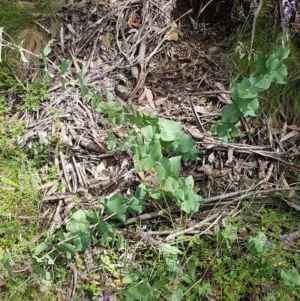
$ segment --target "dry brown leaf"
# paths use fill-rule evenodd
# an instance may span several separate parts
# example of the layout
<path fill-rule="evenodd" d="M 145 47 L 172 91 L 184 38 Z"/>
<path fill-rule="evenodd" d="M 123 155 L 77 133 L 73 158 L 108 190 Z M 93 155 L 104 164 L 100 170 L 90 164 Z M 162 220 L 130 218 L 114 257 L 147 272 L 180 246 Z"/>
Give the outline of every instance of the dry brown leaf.
<path fill-rule="evenodd" d="M 153 109 L 157 108 L 155 107 L 155 103 L 153 101 L 153 95 L 151 90 L 146 87 L 145 88 L 145 95 L 148 102 L 148 103 L 152 109 Z"/>
<path fill-rule="evenodd" d="M 200 140 L 204 138 L 204 134 L 197 128 L 189 128 L 188 131 L 191 135 L 194 138 Z"/>
<path fill-rule="evenodd" d="M 168 96 L 166 97 L 162 97 L 154 100 L 154 104 L 157 106 L 164 104 L 165 102 L 168 98 Z"/>
<path fill-rule="evenodd" d="M 102 45 L 106 48 L 111 48 L 112 46 L 112 42 L 113 40 L 107 36 L 101 35 L 99 38 L 99 39 L 102 43 Z"/>
<path fill-rule="evenodd" d="M 7 281 L 4 279 L 0 279 L 0 287 L 2 288 L 6 286 L 7 285 Z"/>
<path fill-rule="evenodd" d="M 141 104 L 146 105 L 146 100 L 147 102 L 153 110 L 154 108 L 155 110 L 155 105 L 153 101 L 153 95 L 151 90 L 146 87 L 144 87 L 144 91 L 142 93 L 139 97 L 138 102 Z"/>
<path fill-rule="evenodd" d="M 145 104 L 146 97 L 146 93 L 145 88 L 144 90 L 141 94 L 138 99 L 138 102 L 141 104 Z"/>
<path fill-rule="evenodd" d="M 96 60 L 91 62 L 90 66 L 91 68 L 95 68 L 95 69 L 100 67 L 104 65 L 105 63 L 105 62 L 102 58 L 98 57 Z"/>
<path fill-rule="evenodd" d="M 129 28 L 139 28 L 140 26 L 140 18 L 136 15 L 132 13 L 133 14 L 130 14 L 128 19 L 127 24 Z"/>
<path fill-rule="evenodd" d="M 218 99 L 222 102 L 226 104 L 230 104 L 232 102 L 230 96 L 230 94 L 226 93 L 221 93 L 217 95 Z M 215 82 L 215 86 L 221 91 L 226 91 L 226 90 L 223 84 L 219 82 Z"/>

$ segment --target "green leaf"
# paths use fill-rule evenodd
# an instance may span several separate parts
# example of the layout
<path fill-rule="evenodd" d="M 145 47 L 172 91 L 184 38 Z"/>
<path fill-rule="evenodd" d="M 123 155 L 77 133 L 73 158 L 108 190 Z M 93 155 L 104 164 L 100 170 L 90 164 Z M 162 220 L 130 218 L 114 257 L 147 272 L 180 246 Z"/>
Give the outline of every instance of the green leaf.
<path fill-rule="evenodd" d="M 280 66 L 281 65 L 284 63 L 278 59 L 275 54 L 274 52 L 273 54 L 269 55 L 266 62 L 266 66 L 269 71 L 273 71 L 277 70 Z"/>
<path fill-rule="evenodd" d="M 46 256 L 48 266 L 49 265 L 54 265 L 55 263 L 55 258 L 51 257 L 53 256 L 47 255 L 49 256 Z"/>
<path fill-rule="evenodd" d="M 171 301 L 181 301 L 183 296 L 184 295 L 182 290 L 181 289 L 177 289 L 176 292 L 175 290 L 171 296 Z"/>
<path fill-rule="evenodd" d="M 86 214 L 85 210 L 79 209 L 81 210 L 76 211 L 71 217 L 70 220 L 80 222 L 85 222 L 83 223 L 87 222 Z M 74 232 L 72 227 L 70 226 L 72 225 L 69 225 L 70 227 L 69 231 Z M 77 230 L 77 226 L 75 230 L 76 232 Z"/>
<path fill-rule="evenodd" d="M 143 134 L 146 141 L 151 141 L 153 139 L 154 135 L 153 126 L 149 125 L 147 126 L 142 128 L 141 130 Z"/>
<path fill-rule="evenodd" d="M 259 102 L 258 98 L 254 98 L 256 99 L 249 100 L 245 100 L 242 102 L 238 104 L 239 109 L 243 114 L 243 116 L 257 116 L 259 106 Z"/>
<path fill-rule="evenodd" d="M 109 151 L 112 151 L 116 148 L 116 144 L 117 140 L 115 135 L 111 130 L 108 134 L 108 142 L 107 147 Z"/>
<path fill-rule="evenodd" d="M 194 148 L 195 144 L 195 141 L 188 135 L 184 133 L 179 136 L 179 142 L 178 149 L 181 153 L 185 153 L 190 151 Z"/>
<path fill-rule="evenodd" d="M 136 147 L 137 146 L 132 146 L 131 149 L 134 154 L 134 157 L 138 160 L 142 159 L 143 158 L 149 157 L 149 156 L 146 149 L 144 145 L 143 146 L 139 145 Z"/>
<path fill-rule="evenodd" d="M 231 89 L 231 96 L 233 104 L 238 103 L 241 101 L 245 100 L 239 96 L 238 89 L 238 85 L 236 84 L 234 84 Z"/>
<path fill-rule="evenodd" d="M 126 300 L 130 301 L 133 300 L 139 301 L 140 300 L 145 301 L 149 301 L 153 300 L 152 297 L 152 289 L 148 281 L 147 281 L 134 285 L 133 285 L 127 290 L 126 295 L 127 295 Z"/>
<path fill-rule="evenodd" d="M 128 202 L 128 210 L 129 210 L 134 213 L 139 214 L 140 214 L 144 211 L 145 203 L 143 199 L 135 198 L 137 197 L 132 197 Z"/>
<path fill-rule="evenodd" d="M 1 260 L 3 266 L 6 270 L 11 278 L 12 276 L 13 278 L 13 271 L 9 253 L 5 253 Z"/>
<path fill-rule="evenodd" d="M 1 261 L 3 266 L 6 270 L 7 271 L 9 276 L 9 280 L 10 284 L 15 285 L 17 285 L 17 281 L 14 279 L 13 270 L 11 262 L 10 255 L 9 253 L 5 253 L 2 258 Z"/>
<path fill-rule="evenodd" d="M 181 210 L 187 213 L 194 213 L 198 211 L 201 203 L 203 201 L 202 197 L 194 193 L 193 193 L 187 198 L 186 198 L 184 202 L 182 202 L 180 206 Z"/>
<path fill-rule="evenodd" d="M 92 241 L 91 233 L 89 229 L 86 229 L 86 231 L 82 231 L 78 232 L 77 236 L 72 239 L 72 242 L 76 247 L 78 251 L 82 251 L 83 252 L 88 249 Z"/>
<path fill-rule="evenodd" d="M 184 190 L 185 194 L 188 195 L 191 193 L 193 193 L 194 184 L 194 180 L 192 176 L 189 176 L 185 178 L 182 178 L 182 181 L 183 185 L 181 185 L 183 190 Z"/>
<path fill-rule="evenodd" d="M 166 178 L 168 174 L 169 176 L 170 174 L 170 163 L 168 159 L 166 158 L 162 158 L 159 163 L 155 165 L 156 172 L 160 177 L 161 178 Z"/>
<path fill-rule="evenodd" d="M 61 79 L 61 86 L 63 91 L 65 91 L 66 87 L 66 81 L 65 77 L 62 76 Z"/>
<path fill-rule="evenodd" d="M 40 243 L 37 247 L 35 247 L 33 255 L 36 256 L 40 255 L 42 253 L 47 250 L 51 249 L 53 246 L 53 244 L 48 242 L 44 242 Z"/>
<path fill-rule="evenodd" d="M 268 89 L 270 86 L 272 81 L 269 75 L 264 75 L 260 80 L 255 83 L 255 87 L 261 90 L 259 91 L 261 92 Z"/>
<path fill-rule="evenodd" d="M 185 194 L 183 190 L 182 189 L 178 189 L 174 191 L 174 196 L 180 201 L 184 201 L 185 199 Z"/>
<path fill-rule="evenodd" d="M 296 287 L 300 287 L 300 276 L 298 271 L 295 267 L 291 268 L 293 269 L 287 270 L 282 269 L 280 274 L 285 284 L 286 285 L 292 288 Z"/>
<path fill-rule="evenodd" d="M 290 53 L 290 47 L 287 45 L 284 46 L 286 47 L 279 46 L 276 50 L 275 48 L 275 52 L 274 52 L 276 57 L 277 57 L 279 61 L 283 61 L 283 60 L 287 59 Z"/>
<path fill-rule="evenodd" d="M 182 254 L 182 250 L 181 252 L 178 248 L 167 243 L 164 243 L 162 247 L 162 251 L 167 254 L 171 255 L 175 255 Z"/>
<path fill-rule="evenodd" d="M 154 141 L 150 143 L 147 150 L 148 153 L 154 161 L 158 161 L 162 158 L 162 154 L 160 142 L 158 141 Z"/>
<path fill-rule="evenodd" d="M 127 208 L 126 201 L 121 195 L 117 194 L 116 194 L 107 200 L 103 199 L 100 200 L 101 203 L 105 206 L 106 212 L 109 215 L 113 215 L 114 218 L 116 218 L 123 223 L 125 223 L 126 217 Z"/>
<path fill-rule="evenodd" d="M 237 132 L 237 126 L 240 124 L 238 123 L 223 123 L 225 124 L 218 125 L 217 128 L 217 135 L 222 138 L 225 140 L 223 141 L 228 141 L 228 140 L 233 133 Z"/>
<path fill-rule="evenodd" d="M 223 107 L 221 116 L 223 124 L 224 123 L 237 123 L 239 120 L 243 115 L 236 104 L 227 104 Z"/>
<path fill-rule="evenodd" d="M 61 62 L 61 63 L 59 67 L 59 68 L 61 75 L 63 75 L 67 72 L 71 65 L 71 61 L 67 59 L 63 59 Z"/>
<path fill-rule="evenodd" d="M 57 250 L 59 251 L 66 252 L 67 259 L 70 259 L 74 257 L 75 253 L 75 249 L 73 245 L 69 243 L 61 243 L 63 244 L 58 244 L 56 247 Z"/>
<path fill-rule="evenodd" d="M 80 88 L 80 93 L 83 98 L 85 98 L 85 102 L 86 101 L 89 101 L 87 100 L 86 99 L 88 97 L 85 97 L 89 95 L 89 90 L 86 85 L 81 85 Z"/>
<path fill-rule="evenodd" d="M 265 75 L 269 73 L 269 71 L 266 66 L 267 57 L 265 56 L 259 55 L 255 55 L 254 63 L 255 67 L 255 74 L 259 75 L 257 76 Z"/>
<path fill-rule="evenodd" d="M 256 87 L 252 85 L 251 81 L 247 78 L 244 78 L 241 83 L 237 84 L 237 88 L 238 96 L 242 99 L 254 98 L 257 97 L 258 93 L 258 91 Z"/>
<path fill-rule="evenodd" d="M 72 240 L 72 241 L 75 245 L 78 251 L 83 251 L 87 249 L 90 245 L 92 241 L 92 237 L 87 218 L 84 210 L 79 210 L 73 214 L 69 220 L 66 225 L 66 229 L 69 233 L 70 238 L 71 237 L 75 236 Z"/>
<path fill-rule="evenodd" d="M 160 190 L 162 189 L 153 189 L 155 188 L 151 189 L 149 192 L 149 195 L 152 199 L 157 200 L 161 200 L 164 196 L 165 198 L 165 194 Z"/>
<path fill-rule="evenodd" d="M 232 244 L 237 238 L 236 234 L 233 231 L 232 225 L 230 224 L 229 223 L 221 233 L 224 238 L 230 243 L 228 244 Z"/>
<path fill-rule="evenodd" d="M 170 170 L 171 174 L 169 175 L 175 176 L 175 177 L 179 175 L 181 171 L 181 156 L 175 156 L 177 157 L 173 157 L 169 158 L 170 166 Z"/>
<path fill-rule="evenodd" d="M 182 161 L 184 162 L 191 161 L 189 160 L 193 161 L 197 160 L 198 157 L 201 152 L 200 150 L 196 148 L 192 148 L 191 150 L 185 153 L 182 153 L 181 156 Z"/>
<path fill-rule="evenodd" d="M 260 255 L 264 253 L 267 249 L 268 244 L 268 240 L 267 236 L 263 233 L 262 232 L 258 232 L 258 234 L 254 237 L 250 237 L 249 242 L 249 248 L 252 253 Z"/>
<path fill-rule="evenodd" d="M 171 141 L 175 140 L 178 135 L 182 134 L 182 128 L 180 123 L 168 120 L 159 120 L 159 122 L 161 133 L 161 139 L 164 141 Z"/>
<path fill-rule="evenodd" d="M 142 200 L 145 200 L 148 194 L 147 188 L 146 185 L 142 184 L 140 184 L 137 188 L 135 192 L 135 197 Z"/>
<path fill-rule="evenodd" d="M 148 171 L 153 167 L 154 167 L 157 162 L 158 161 L 154 160 L 149 156 L 147 156 L 147 157 L 141 160 L 140 161 L 139 167 L 140 166 L 141 166 L 143 171 Z"/>
<path fill-rule="evenodd" d="M 170 177 L 168 177 L 162 181 L 162 187 L 165 191 L 173 193 L 179 188 L 179 184 L 177 180 L 169 176 Z"/>
<path fill-rule="evenodd" d="M 94 223 L 94 224 L 98 223 L 100 219 L 99 216 L 99 212 L 95 210 L 84 210 L 86 217 L 89 223 L 90 224 Z"/>
<path fill-rule="evenodd" d="M 142 134 L 136 134 L 135 136 L 135 140 L 136 144 L 140 146 L 145 147 L 145 143 L 146 144 L 144 139 L 144 135 Z"/>
<path fill-rule="evenodd" d="M 100 219 L 96 227 L 99 232 L 102 236 L 101 241 L 102 243 L 106 243 L 110 242 L 114 239 L 115 233 L 114 227 L 109 223 L 101 219 Z"/>
<path fill-rule="evenodd" d="M 82 84 L 86 84 L 87 83 L 86 78 L 87 71 L 87 67 L 85 63 L 84 62 L 80 71 L 80 79 L 82 83 Z"/>
<path fill-rule="evenodd" d="M 55 40 L 56 39 L 51 39 L 47 44 L 43 50 L 43 54 L 46 58 L 51 52 L 51 46 Z"/>
<path fill-rule="evenodd" d="M 270 78 L 272 81 L 273 82 L 279 84 L 286 84 L 287 73 L 287 69 L 285 65 L 283 63 L 277 70 L 270 72 Z"/>

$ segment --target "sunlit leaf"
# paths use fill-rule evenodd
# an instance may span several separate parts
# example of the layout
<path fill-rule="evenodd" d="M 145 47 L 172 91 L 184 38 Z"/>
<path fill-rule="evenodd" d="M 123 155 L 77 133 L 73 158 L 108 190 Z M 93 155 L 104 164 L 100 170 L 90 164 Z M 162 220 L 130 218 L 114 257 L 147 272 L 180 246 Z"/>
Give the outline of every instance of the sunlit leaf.
<path fill-rule="evenodd" d="M 174 255 L 182 254 L 182 250 L 181 252 L 178 248 L 167 243 L 164 243 L 162 247 L 163 252 L 167 254 Z"/>
<path fill-rule="evenodd" d="M 161 139 L 164 141 L 173 141 L 178 135 L 182 133 L 182 128 L 180 123 L 169 120 L 159 120 L 159 123 L 161 131 Z"/>
<path fill-rule="evenodd" d="M 66 225 L 66 228 L 72 238 L 72 242 L 76 245 L 76 247 L 79 251 L 83 251 L 87 249 L 90 245 L 92 240 L 91 232 L 89 227 L 89 223 L 88 221 L 84 210 L 77 210 L 71 217 L 68 221 Z"/>
<path fill-rule="evenodd" d="M 170 166 L 170 170 L 172 174 L 170 175 L 174 176 L 178 176 L 180 174 L 181 170 L 181 156 L 175 156 L 177 157 L 173 157 L 169 158 Z"/>
<path fill-rule="evenodd" d="M 34 253 L 32 253 L 36 256 L 40 255 L 43 252 L 50 249 L 53 245 L 52 243 L 47 242 L 44 242 L 40 243 L 36 248 L 35 246 Z"/>
<path fill-rule="evenodd" d="M 61 62 L 60 67 L 59 65 L 59 69 L 62 75 L 63 75 L 67 72 L 71 65 L 71 61 L 67 59 L 63 59 Z"/>
<path fill-rule="evenodd" d="M 238 105 L 240 112 L 242 112 L 244 116 L 257 116 L 259 106 L 259 102 L 258 98 L 256 98 L 249 100 L 245 100 L 242 102 L 238 104 Z"/>
<path fill-rule="evenodd" d="M 178 150 L 182 153 L 185 153 L 190 151 L 195 145 L 195 141 L 188 135 L 183 133 L 183 134 L 180 135 L 179 140 Z"/>
<path fill-rule="evenodd" d="M 53 39 L 51 39 L 47 44 L 43 50 L 43 54 L 46 58 L 51 52 L 51 46 L 55 40 Z"/>
<path fill-rule="evenodd" d="M 175 290 L 171 296 L 171 301 L 181 301 L 183 296 L 184 295 L 182 290 L 181 289 L 177 289 L 176 292 Z"/>
<path fill-rule="evenodd" d="M 105 206 L 106 212 L 109 215 L 113 215 L 113 217 L 118 219 L 119 220 L 123 223 L 125 223 L 126 217 L 127 208 L 128 208 L 125 202 L 126 202 L 122 196 L 118 194 L 115 194 L 115 195 L 108 199 L 109 200 L 101 199 L 101 203 Z"/>
<path fill-rule="evenodd" d="M 282 269 L 280 274 L 285 284 L 286 285 L 293 288 L 294 287 L 300 287 L 300 276 L 298 271 L 294 266 L 292 269 L 286 270 Z"/>

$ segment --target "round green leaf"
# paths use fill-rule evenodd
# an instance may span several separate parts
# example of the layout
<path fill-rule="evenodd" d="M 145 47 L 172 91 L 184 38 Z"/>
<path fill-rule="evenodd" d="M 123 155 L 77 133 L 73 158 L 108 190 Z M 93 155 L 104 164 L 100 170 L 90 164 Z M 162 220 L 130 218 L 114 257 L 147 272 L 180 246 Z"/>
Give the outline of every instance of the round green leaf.
<path fill-rule="evenodd" d="M 182 133 L 181 123 L 180 125 L 180 123 L 169 120 L 159 120 L 159 122 L 161 133 L 161 139 L 164 141 L 173 141 L 178 135 Z"/>
<path fill-rule="evenodd" d="M 239 121 L 240 117 L 244 116 L 243 115 L 240 111 L 238 107 L 234 104 L 228 104 L 223 107 L 222 112 L 221 118 L 224 123 L 235 123 Z"/>

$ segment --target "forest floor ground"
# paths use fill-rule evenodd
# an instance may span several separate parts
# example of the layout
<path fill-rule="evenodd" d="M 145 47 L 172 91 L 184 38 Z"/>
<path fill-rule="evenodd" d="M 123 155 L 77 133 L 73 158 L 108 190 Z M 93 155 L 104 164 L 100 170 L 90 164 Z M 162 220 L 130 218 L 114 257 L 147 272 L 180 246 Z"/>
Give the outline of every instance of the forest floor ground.
<path fill-rule="evenodd" d="M 67 7 L 64 12 L 62 28 L 53 44 L 48 63 L 48 77 L 44 77 L 33 69 L 28 76 L 37 81 L 27 85 L 24 91 L 19 81 L 4 82 L 0 89 L 1 134 L 0 191 L 0 253 L 2 260 L 0 271 L 0 300 L 258 300 L 300 300 L 299 157 L 299 125 L 283 120 L 273 125 L 272 120 L 264 116 L 257 119 L 243 118 L 239 134 L 228 142 L 221 141 L 215 134 L 223 105 L 230 102 L 229 86 L 231 81 L 224 64 L 232 29 L 228 18 L 231 8 L 223 4 L 208 6 L 206 11 L 196 20 L 200 7 L 187 1 L 177 1 L 175 8 L 170 5 L 171 1 L 81 1 Z M 201 151 L 196 160 L 181 164 L 180 178 L 193 177 L 194 191 L 202 197 L 200 209 L 196 213 L 186 214 L 170 199 L 149 197 L 141 213 L 126 212 L 125 222 L 115 221 L 101 200 L 108 199 L 118 194 L 130 198 L 141 184 L 149 185 L 155 182 L 155 168 L 137 172 L 134 163 L 136 159 L 130 149 L 125 150 L 120 146 L 122 141 L 130 135 L 131 126 L 112 123 L 129 112 L 118 111 L 119 106 L 128 106 L 148 116 L 156 115 L 161 119 L 179 122 L 184 132 L 194 139 L 196 148 Z M 85 98 L 82 86 L 101 95 L 101 99 Z M 114 211 L 121 216 L 122 199 L 118 199 L 114 204 Z M 106 112 L 98 103 L 116 103 Z M 62 72 L 64 59 L 71 67 Z M 60 79 L 65 76 L 66 88 L 62 89 Z"/>

